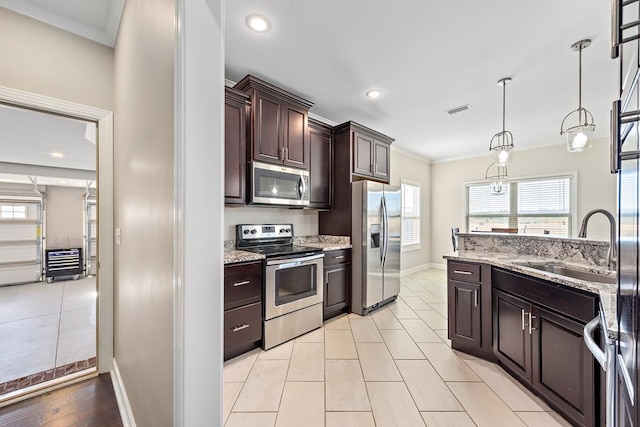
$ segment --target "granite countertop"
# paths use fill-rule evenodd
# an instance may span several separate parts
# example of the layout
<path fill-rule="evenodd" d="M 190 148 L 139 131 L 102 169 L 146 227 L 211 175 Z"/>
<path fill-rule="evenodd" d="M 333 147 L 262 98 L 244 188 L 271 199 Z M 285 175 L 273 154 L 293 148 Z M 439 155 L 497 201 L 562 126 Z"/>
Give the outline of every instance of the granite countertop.
<path fill-rule="evenodd" d="M 312 235 L 314 236 L 298 236 L 293 238 L 295 244 L 318 248 L 324 251 L 328 251 L 352 248 L 349 236 L 344 236 Z M 235 249 L 235 241 L 224 241 L 224 264 L 236 263 L 264 259 L 265 256 L 253 252 L 243 251 Z"/>
<path fill-rule="evenodd" d="M 616 273 L 605 268 L 596 266 L 569 262 L 560 262 L 554 258 L 508 253 L 483 252 L 479 251 L 462 251 L 456 255 L 444 255 L 443 259 L 483 263 L 491 265 L 530 276 L 589 292 L 600 296 L 600 305 L 604 313 L 609 337 L 617 340 L 616 305 L 616 299 L 617 285 L 583 280 L 573 278 L 516 264 L 529 262 L 534 263 L 543 263 L 547 262 L 560 263 L 569 267 L 589 272 L 615 277 Z"/>
<path fill-rule="evenodd" d="M 266 258 L 264 255 L 251 252 L 225 248 L 224 253 L 224 260 L 223 264 L 227 264 L 243 262 L 259 260 Z"/>

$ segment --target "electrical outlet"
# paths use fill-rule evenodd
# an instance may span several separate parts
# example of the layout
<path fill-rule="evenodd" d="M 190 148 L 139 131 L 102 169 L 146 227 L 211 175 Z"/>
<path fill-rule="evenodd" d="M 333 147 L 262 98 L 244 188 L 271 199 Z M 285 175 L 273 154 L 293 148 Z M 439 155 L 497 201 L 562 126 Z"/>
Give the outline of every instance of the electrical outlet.
<path fill-rule="evenodd" d="M 115 228 L 115 232 L 114 234 L 115 240 L 115 244 L 119 246 L 120 244 L 121 246 L 121 229 L 119 228 Z"/>

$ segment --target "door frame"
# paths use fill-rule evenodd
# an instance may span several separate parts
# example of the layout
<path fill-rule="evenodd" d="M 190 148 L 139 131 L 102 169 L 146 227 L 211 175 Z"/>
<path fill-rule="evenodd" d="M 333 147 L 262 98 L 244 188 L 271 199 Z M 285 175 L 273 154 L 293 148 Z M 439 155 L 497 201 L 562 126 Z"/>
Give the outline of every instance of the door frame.
<path fill-rule="evenodd" d="M 102 373 L 111 371 L 113 356 L 113 220 L 114 195 L 113 178 L 113 112 L 32 93 L 0 86 L 0 103 L 8 104 L 49 113 L 58 114 L 96 122 L 98 139 L 97 150 L 98 157 L 96 170 L 98 213 L 98 257 L 97 290 L 98 294 L 97 307 L 97 351 L 98 371 Z"/>

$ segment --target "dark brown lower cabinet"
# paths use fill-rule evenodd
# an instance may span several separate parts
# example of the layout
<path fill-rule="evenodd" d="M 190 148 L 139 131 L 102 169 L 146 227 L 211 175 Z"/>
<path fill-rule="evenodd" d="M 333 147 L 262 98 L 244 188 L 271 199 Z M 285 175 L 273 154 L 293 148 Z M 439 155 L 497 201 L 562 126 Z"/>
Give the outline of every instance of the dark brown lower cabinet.
<path fill-rule="evenodd" d="M 600 369 L 584 343 L 583 334 L 584 325 L 597 313 L 598 301 L 595 295 L 523 275 L 494 268 L 492 273 L 493 295 L 493 337 L 494 353 L 502 366 L 525 385 L 543 398 L 556 410 L 575 425 L 591 427 L 599 425 L 600 413 Z"/>
<path fill-rule="evenodd" d="M 325 252 L 324 271 L 324 291 L 323 314 L 324 320 L 334 317 L 348 310 L 349 302 L 349 295 L 351 276 L 351 249 L 331 251 Z"/>
<path fill-rule="evenodd" d="M 263 261 L 255 261 L 224 265 L 224 361 L 232 358 L 261 345 L 262 341 L 262 300 L 263 278 Z"/>
<path fill-rule="evenodd" d="M 479 301 L 481 289 L 479 284 L 459 282 L 451 280 L 449 282 L 449 302 L 453 307 L 454 315 L 449 317 L 450 327 L 449 327 L 451 339 L 453 339 L 464 342 L 468 345 L 480 347 L 481 343 L 481 313 Z"/>

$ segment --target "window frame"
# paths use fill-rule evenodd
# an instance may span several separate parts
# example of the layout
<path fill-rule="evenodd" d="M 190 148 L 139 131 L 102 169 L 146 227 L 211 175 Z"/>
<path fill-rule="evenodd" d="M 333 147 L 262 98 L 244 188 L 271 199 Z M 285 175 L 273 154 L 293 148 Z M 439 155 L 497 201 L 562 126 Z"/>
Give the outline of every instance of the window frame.
<path fill-rule="evenodd" d="M 578 174 L 576 170 L 570 172 L 560 172 L 556 173 L 510 177 L 508 181 L 510 184 L 525 181 L 531 181 L 549 179 L 570 178 L 570 200 L 568 237 L 577 236 L 577 188 Z M 504 217 L 509 219 L 509 221 L 515 220 L 515 227 L 517 227 L 517 221 L 518 217 L 562 217 L 565 215 L 551 214 L 517 214 L 517 191 L 513 191 L 513 187 L 510 187 L 511 191 L 510 210 L 510 214 L 476 215 L 473 216 L 477 218 L 486 217 Z M 472 233 L 469 229 L 469 216 L 468 211 L 469 207 L 468 192 L 467 190 L 469 186 L 484 184 L 487 180 L 476 180 L 472 181 L 463 182 L 462 187 L 463 188 L 462 195 L 464 208 L 462 214 L 462 222 L 467 233 Z M 534 236 L 538 234 L 530 234 Z"/>
<path fill-rule="evenodd" d="M 407 252 L 421 249 L 422 245 L 422 235 L 421 231 L 422 223 L 422 184 L 411 180 L 401 179 L 400 183 L 401 195 L 401 222 L 404 227 L 405 216 L 403 184 L 404 185 L 412 186 L 418 188 L 418 194 L 417 217 L 409 217 L 412 219 L 417 219 L 417 236 L 418 238 L 416 243 L 404 243 L 401 232 L 401 252 Z"/>

